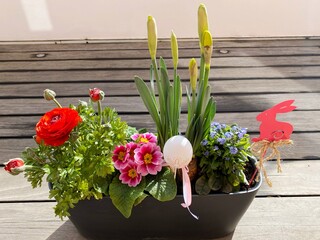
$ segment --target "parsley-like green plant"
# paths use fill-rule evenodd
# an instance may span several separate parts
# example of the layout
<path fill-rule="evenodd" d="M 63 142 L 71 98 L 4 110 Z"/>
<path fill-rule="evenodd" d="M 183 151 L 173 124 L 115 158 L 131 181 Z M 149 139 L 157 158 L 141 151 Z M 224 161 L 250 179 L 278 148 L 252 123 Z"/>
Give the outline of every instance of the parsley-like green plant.
<path fill-rule="evenodd" d="M 81 200 L 93 198 L 100 199 L 105 196 L 109 196 L 115 207 L 126 217 L 130 217 L 133 207 L 143 201 L 146 197 L 151 196 L 160 201 L 170 201 L 176 196 L 177 188 L 173 174 L 168 167 L 163 166 L 162 154 L 157 142 L 157 137 L 150 133 L 142 134 L 122 120 L 117 114 L 115 110 L 108 107 L 102 108 L 101 101 L 104 97 L 104 93 L 99 88 L 90 89 L 90 103 L 80 101 L 79 106 L 62 107 L 55 97 L 55 92 L 47 89 L 43 92 L 45 99 L 56 103 L 58 107 L 46 113 L 37 123 L 35 139 L 37 146 L 26 148 L 22 154 L 22 158 L 12 159 L 7 163 L 5 170 L 14 175 L 25 172 L 25 176 L 34 188 L 41 186 L 44 179 L 50 184 L 50 197 L 57 201 L 55 208 L 56 215 L 62 218 L 69 215 L 69 209 L 74 207 Z M 139 150 L 136 154 L 133 150 Z"/>
<path fill-rule="evenodd" d="M 216 122 L 212 122 L 209 132 L 201 142 L 197 156 L 200 160 L 200 167 L 201 169 L 200 176 L 196 182 L 196 192 L 203 195 L 208 194 L 212 191 L 218 191 L 228 193 L 240 190 L 241 185 L 248 185 L 248 180 L 244 172 L 247 163 L 252 155 L 250 149 L 250 139 L 246 129 L 238 127 L 236 124 L 232 125 L 221 124 Z"/>
<path fill-rule="evenodd" d="M 63 217 L 69 215 L 68 210 L 73 207 L 79 200 L 92 198 L 101 199 L 104 195 L 108 195 L 109 187 L 115 174 L 115 171 L 112 160 L 113 150 L 116 145 L 124 143 L 132 130 L 117 114 L 114 110 L 107 107 L 99 110 L 99 114 L 96 114 L 93 102 L 88 103 L 82 102 L 77 107 L 70 105 L 71 109 L 77 110 L 82 120 L 73 130 L 70 134 L 69 138 L 62 146 L 52 146 L 41 143 L 36 147 L 32 148 L 26 148 L 22 155 L 26 165 L 25 176 L 31 183 L 33 187 L 37 187 L 41 185 L 44 176 L 47 175 L 46 180 L 51 184 L 50 197 L 56 199 L 57 203 L 55 210 L 56 215 Z"/>

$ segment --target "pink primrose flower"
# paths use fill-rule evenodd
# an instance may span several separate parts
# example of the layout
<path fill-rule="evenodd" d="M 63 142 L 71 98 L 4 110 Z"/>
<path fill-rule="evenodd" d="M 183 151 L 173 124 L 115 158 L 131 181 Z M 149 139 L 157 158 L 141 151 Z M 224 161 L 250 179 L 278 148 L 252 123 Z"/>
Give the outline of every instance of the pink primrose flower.
<path fill-rule="evenodd" d="M 126 166 L 126 167 L 120 170 L 121 172 L 119 178 L 123 184 L 128 184 L 128 186 L 133 187 L 137 186 L 141 181 L 142 179 L 142 175 L 138 173 L 137 168 L 137 164 L 133 162 L 129 162 Z"/>
<path fill-rule="evenodd" d="M 127 150 L 126 154 L 125 159 L 127 162 L 134 161 L 134 157 L 135 153 L 134 152 L 135 150 L 138 146 L 138 144 L 134 142 L 130 142 L 126 144 L 126 148 Z"/>
<path fill-rule="evenodd" d="M 126 154 L 127 154 L 127 150 L 125 146 L 121 145 L 116 147 L 113 153 L 112 159 L 114 163 L 115 168 L 119 170 L 125 167 L 126 167 L 127 163 Z"/>
<path fill-rule="evenodd" d="M 148 133 L 139 134 L 135 134 L 131 136 L 132 140 L 133 140 L 138 143 L 143 144 L 151 142 L 152 143 L 157 143 L 157 138 L 154 134 L 150 133 L 146 132 Z"/>
<path fill-rule="evenodd" d="M 148 174 L 155 175 L 162 169 L 162 165 L 163 161 L 162 154 L 160 147 L 154 143 L 150 143 L 150 142 L 143 145 L 135 150 L 135 161 L 138 165 L 137 169 L 139 174 L 140 173 L 142 176 L 146 176 Z"/>

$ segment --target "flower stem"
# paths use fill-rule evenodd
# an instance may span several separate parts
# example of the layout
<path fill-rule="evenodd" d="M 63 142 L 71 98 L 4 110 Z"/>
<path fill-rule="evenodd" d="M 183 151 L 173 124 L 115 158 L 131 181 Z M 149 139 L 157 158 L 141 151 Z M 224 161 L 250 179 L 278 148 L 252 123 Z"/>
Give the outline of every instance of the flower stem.
<path fill-rule="evenodd" d="M 52 99 L 56 105 L 60 108 L 62 108 L 61 104 L 54 98 Z"/>
<path fill-rule="evenodd" d="M 101 100 L 100 100 L 98 102 L 97 100 L 98 109 L 98 113 L 100 126 L 102 123 L 102 111 Z"/>
<path fill-rule="evenodd" d="M 206 88 L 208 84 L 209 75 L 210 71 L 210 65 L 205 65 L 204 78 L 204 87 Z"/>

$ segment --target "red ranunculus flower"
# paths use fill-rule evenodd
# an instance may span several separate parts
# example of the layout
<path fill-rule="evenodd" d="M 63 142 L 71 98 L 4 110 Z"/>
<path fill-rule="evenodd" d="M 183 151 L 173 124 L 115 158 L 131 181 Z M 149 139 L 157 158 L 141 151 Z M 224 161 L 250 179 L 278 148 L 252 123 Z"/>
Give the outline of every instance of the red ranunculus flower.
<path fill-rule="evenodd" d="M 97 88 L 92 88 L 94 89 L 89 89 L 89 95 L 91 99 L 94 102 L 98 102 L 96 101 L 102 100 L 104 99 L 104 95 L 105 95 L 103 91 Z"/>
<path fill-rule="evenodd" d="M 77 111 L 69 108 L 56 108 L 51 111 L 46 113 L 39 121 L 36 126 L 36 140 L 38 143 L 42 141 L 47 145 L 55 146 L 59 146 L 65 143 L 69 138 L 69 136 L 74 127 L 76 127 L 82 120 Z"/>

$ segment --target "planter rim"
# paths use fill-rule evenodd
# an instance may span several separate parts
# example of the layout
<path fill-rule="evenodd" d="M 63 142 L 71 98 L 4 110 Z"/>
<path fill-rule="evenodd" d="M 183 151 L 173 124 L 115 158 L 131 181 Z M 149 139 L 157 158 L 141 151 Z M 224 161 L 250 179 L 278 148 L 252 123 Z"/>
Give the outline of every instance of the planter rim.
<path fill-rule="evenodd" d="M 249 188 L 248 190 L 244 190 L 235 192 L 227 193 L 211 193 L 207 195 L 192 194 L 192 197 L 210 196 L 215 196 L 215 197 L 219 196 L 234 195 L 241 195 L 243 194 L 255 192 L 259 190 L 262 184 L 262 174 L 260 170 L 257 174 L 259 177 L 259 182 L 258 180 L 254 186 Z M 182 194 L 178 194 L 175 196 L 183 196 Z"/>
<path fill-rule="evenodd" d="M 243 194 L 245 193 L 257 191 L 261 186 L 262 184 L 262 175 L 261 171 L 258 171 L 257 177 L 258 175 L 259 177 L 259 181 L 255 184 L 256 185 L 252 187 L 247 190 L 235 192 L 233 193 L 228 193 L 231 195 Z"/>

